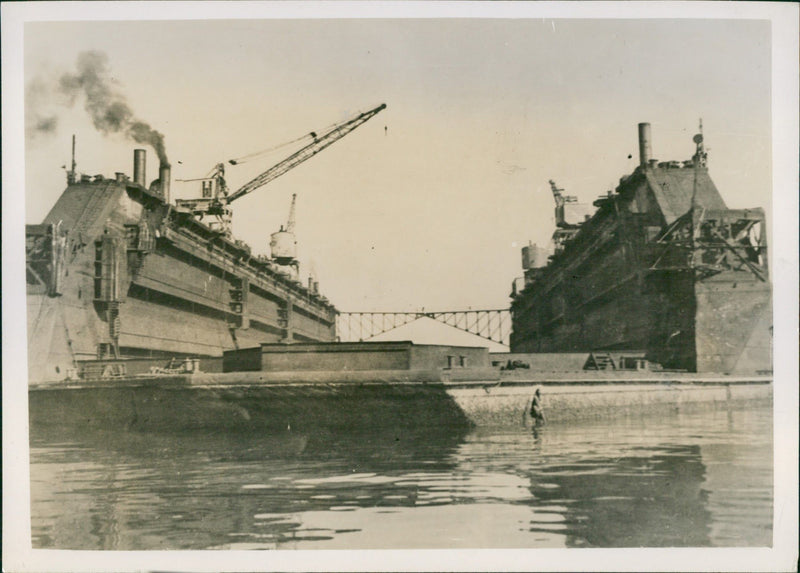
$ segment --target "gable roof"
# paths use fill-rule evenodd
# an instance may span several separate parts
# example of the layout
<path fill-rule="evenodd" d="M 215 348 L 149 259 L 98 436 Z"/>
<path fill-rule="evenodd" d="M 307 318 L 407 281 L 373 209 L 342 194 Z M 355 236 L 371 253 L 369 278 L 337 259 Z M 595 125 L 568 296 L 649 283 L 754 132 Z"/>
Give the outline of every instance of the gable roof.
<path fill-rule="evenodd" d="M 646 170 L 647 182 L 668 225 L 681 216 L 688 212 L 691 206 L 695 183 L 695 168 L 656 168 Z M 701 168 L 697 172 L 697 190 L 695 200 L 697 205 L 709 209 L 727 209 L 726 205 L 706 170 Z"/>

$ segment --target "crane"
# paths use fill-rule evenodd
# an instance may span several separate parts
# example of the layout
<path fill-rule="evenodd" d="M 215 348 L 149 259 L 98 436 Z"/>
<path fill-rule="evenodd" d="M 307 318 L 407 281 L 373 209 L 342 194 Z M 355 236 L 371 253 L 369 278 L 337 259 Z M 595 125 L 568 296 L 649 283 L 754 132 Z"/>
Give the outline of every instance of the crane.
<path fill-rule="evenodd" d="M 336 124 L 320 135 L 315 132 L 308 134 L 312 141 L 229 194 L 225 178 L 225 163 L 219 163 L 213 168 L 207 177 L 199 179 L 202 183 L 202 198 L 176 200 L 176 206 L 191 211 L 193 215 L 203 218 L 206 214 L 216 216 L 217 220 L 208 225 L 229 236 L 231 231 L 231 216 L 230 203 L 263 186 L 304 162 L 342 138 L 386 108 L 386 103 L 359 114 L 346 121 Z M 238 165 L 242 160 L 229 160 L 230 165 Z"/>
<path fill-rule="evenodd" d="M 563 195 L 564 189 L 558 187 L 555 181 L 549 179 L 549 184 L 554 197 L 556 206 L 555 209 L 555 218 L 557 227 L 561 227 L 570 226 L 566 223 L 565 216 L 565 211 L 564 207 L 566 203 L 577 203 L 577 197 L 575 196 Z"/>

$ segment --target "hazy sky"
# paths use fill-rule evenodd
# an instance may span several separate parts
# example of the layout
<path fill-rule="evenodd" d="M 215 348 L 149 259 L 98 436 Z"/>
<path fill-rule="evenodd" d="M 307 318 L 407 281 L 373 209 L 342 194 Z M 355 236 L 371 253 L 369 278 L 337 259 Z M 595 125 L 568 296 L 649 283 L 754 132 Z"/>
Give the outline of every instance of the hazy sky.
<path fill-rule="evenodd" d="M 215 163 L 280 144 L 385 102 L 388 108 L 339 142 L 267 186 L 234 203 L 234 234 L 260 253 L 268 253 L 269 235 L 285 222 L 292 193 L 297 193 L 297 234 L 302 277 L 313 271 L 324 294 L 341 310 L 426 310 L 508 308 L 511 281 L 521 274 L 519 249 L 530 240 L 545 245 L 553 231 L 553 203 L 548 178 L 588 203 L 615 186 L 621 177 L 637 165 L 637 122 L 651 122 L 653 155 L 662 160 L 691 158 L 698 119 L 702 116 L 712 178 L 730 207 L 771 207 L 770 22 L 751 20 L 382 19 L 378 20 L 293 20 L 33 23 L 25 26 L 25 81 L 53 78 L 74 68 L 78 54 L 86 50 L 104 51 L 118 87 L 136 115 L 164 134 L 175 178 L 203 177 Z M 60 117 L 55 133 L 26 138 L 26 222 L 39 223 L 63 190 L 72 132 L 78 136 L 78 171 L 91 174 L 132 173 L 133 142 L 96 133 L 80 101 L 70 109 L 54 97 L 37 103 Z M 227 171 L 228 183 L 234 189 L 292 152 L 284 151 Z M 196 196 L 200 189 L 175 183 L 172 197 Z M 155 154 L 148 150 L 148 180 L 157 178 Z"/>

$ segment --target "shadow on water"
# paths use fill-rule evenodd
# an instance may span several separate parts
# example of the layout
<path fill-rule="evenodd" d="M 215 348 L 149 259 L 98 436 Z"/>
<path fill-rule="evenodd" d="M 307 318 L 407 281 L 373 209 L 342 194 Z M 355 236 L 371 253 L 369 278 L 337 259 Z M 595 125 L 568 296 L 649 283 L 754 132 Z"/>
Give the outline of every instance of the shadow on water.
<path fill-rule="evenodd" d="M 288 426 L 280 430 L 257 429 L 246 431 L 184 430 L 152 432 L 69 426 L 37 425 L 31 426 L 33 512 L 34 516 L 33 540 L 36 547 L 125 549 L 208 548 L 242 536 L 275 546 L 300 538 L 304 541 L 324 540 L 347 532 L 336 528 L 317 532 L 303 527 L 302 514 L 372 508 L 415 507 L 421 486 L 413 480 L 402 480 L 403 476 L 424 473 L 448 473 L 454 469 L 453 453 L 469 430 L 465 424 L 395 425 L 391 415 L 383 423 L 370 428 L 357 424 L 347 428 L 320 425 L 316 431 L 300 431 Z M 37 490 L 51 490 L 45 495 L 37 494 Z"/>

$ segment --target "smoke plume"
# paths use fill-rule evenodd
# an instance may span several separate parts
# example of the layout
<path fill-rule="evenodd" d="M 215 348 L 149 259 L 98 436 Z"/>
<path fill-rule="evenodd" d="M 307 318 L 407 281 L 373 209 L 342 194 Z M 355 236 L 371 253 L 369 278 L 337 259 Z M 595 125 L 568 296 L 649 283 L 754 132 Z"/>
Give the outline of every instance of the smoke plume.
<path fill-rule="evenodd" d="M 96 128 L 103 134 L 121 134 L 140 144 L 147 144 L 153 147 L 162 163 L 168 163 L 164 142 L 164 136 L 145 122 L 136 117 L 123 95 L 116 90 L 115 82 L 111 76 L 107 55 L 98 51 L 87 51 L 79 54 L 74 72 L 67 72 L 60 76 L 53 87 L 54 95 L 65 98 L 64 103 L 71 108 L 82 96 L 84 103 L 84 107 Z M 28 114 L 29 130 L 38 133 L 46 133 L 54 131 L 57 125 L 57 115 L 42 113 L 40 104 L 46 99 L 45 93 L 49 91 L 45 82 L 37 78 L 29 84 L 26 91 L 26 97 L 30 113 Z"/>

